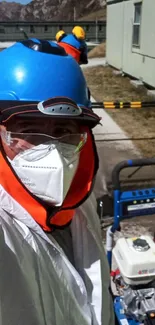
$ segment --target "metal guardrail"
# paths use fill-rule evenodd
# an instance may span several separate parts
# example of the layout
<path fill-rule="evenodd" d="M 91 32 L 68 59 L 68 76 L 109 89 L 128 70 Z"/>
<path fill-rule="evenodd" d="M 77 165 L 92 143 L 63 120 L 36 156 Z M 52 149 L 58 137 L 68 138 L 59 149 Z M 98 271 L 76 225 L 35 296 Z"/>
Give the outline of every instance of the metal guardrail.
<path fill-rule="evenodd" d="M 114 101 L 105 101 L 103 102 L 93 102 L 92 104 L 92 108 L 95 109 L 135 109 L 146 108 L 150 108 L 155 107 L 155 101 L 148 101 L 144 102 L 140 101 L 124 102 Z"/>

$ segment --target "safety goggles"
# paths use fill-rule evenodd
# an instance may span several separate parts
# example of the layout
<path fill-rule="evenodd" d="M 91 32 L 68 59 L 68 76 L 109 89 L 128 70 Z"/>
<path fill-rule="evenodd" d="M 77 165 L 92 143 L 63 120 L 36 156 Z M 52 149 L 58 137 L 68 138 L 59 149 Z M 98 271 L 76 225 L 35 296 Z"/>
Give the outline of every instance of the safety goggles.
<path fill-rule="evenodd" d="M 12 132 L 4 130 L 5 131 L 1 131 L 1 136 L 3 141 L 16 153 L 26 153 L 30 148 L 33 156 L 33 151 L 38 152 L 37 159 L 41 159 L 45 154 L 45 156 L 52 150 L 56 148 L 61 153 L 64 158 L 71 159 L 76 155 L 81 152 L 87 140 L 87 133 L 67 134 L 57 138 L 51 136 L 46 134 L 34 133 L 20 133 Z M 26 154 L 24 158 L 27 157 L 27 160 L 32 158 Z"/>

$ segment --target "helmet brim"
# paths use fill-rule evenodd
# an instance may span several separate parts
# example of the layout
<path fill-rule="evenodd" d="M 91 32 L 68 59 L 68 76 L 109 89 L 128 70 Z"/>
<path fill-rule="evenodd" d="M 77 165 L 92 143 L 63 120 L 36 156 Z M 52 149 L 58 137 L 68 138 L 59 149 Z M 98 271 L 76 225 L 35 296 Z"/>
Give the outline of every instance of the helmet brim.
<path fill-rule="evenodd" d="M 5 124 L 14 117 L 17 116 L 23 119 L 26 118 L 46 118 L 63 119 L 79 121 L 80 124 L 85 125 L 93 129 L 98 123 L 99 125 L 100 120 L 99 116 L 94 113 L 92 109 L 77 104 L 71 100 L 67 98 L 63 97 L 55 97 L 43 102 L 33 101 L 26 101 L 4 100 L 0 100 L 0 124 Z M 66 107 L 70 107 L 70 112 L 67 114 Z M 71 108 L 75 112 L 71 115 Z M 76 109 L 80 111 L 75 114 Z M 48 112 L 46 111 L 48 107 Z M 42 107 L 42 109 L 39 108 Z"/>

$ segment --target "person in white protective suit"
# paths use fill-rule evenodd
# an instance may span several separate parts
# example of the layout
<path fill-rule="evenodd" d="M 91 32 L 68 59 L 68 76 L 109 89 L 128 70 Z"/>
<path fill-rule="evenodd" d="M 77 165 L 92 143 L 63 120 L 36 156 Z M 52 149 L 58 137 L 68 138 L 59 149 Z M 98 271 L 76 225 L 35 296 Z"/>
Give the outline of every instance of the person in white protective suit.
<path fill-rule="evenodd" d="M 109 269 L 102 241 L 99 221 L 96 211 L 96 201 L 92 192 L 93 185 L 98 166 L 98 159 L 92 131 L 93 127 L 99 123 L 99 118 L 86 104 L 86 90 L 81 96 L 77 86 L 80 78 L 82 87 L 87 88 L 81 69 L 71 57 L 62 56 L 63 69 L 52 79 L 50 73 L 61 55 L 58 47 L 58 53 L 53 53 L 51 62 L 49 52 L 32 50 L 26 43 L 18 43 L 1 55 L 0 66 L 3 73 L 0 83 L 0 247 L 1 251 L 0 270 L 0 325 L 114 325 L 113 305 L 110 290 L 110 282 Z M 31 63 L 33 52 L 37 67 L 43 65 L 45 75 L 34 78 L 35 71 L 31 68 L 26 70 L 26 62 Z M 14 71 L 9 59 L 14 50 L 21 54 L 21 59 L 14 60 Z M 72 64 L 73 75 L 66 72 Z M 45 99 L 45 93 L 48 89 L 50 99 Z M 65 91 L 62 91 L 61 82 L 63 82 Z M 1 63 L 5 58 L 5 64 L 3 68 Z M 43 84 L 38 84 L 40 77 Z M 68 88 L 68 82 L 73 85 Z M 6 74 L 10 77 L 3 79 Z M 27 83 L 31 84 L 31 90 Z"/>

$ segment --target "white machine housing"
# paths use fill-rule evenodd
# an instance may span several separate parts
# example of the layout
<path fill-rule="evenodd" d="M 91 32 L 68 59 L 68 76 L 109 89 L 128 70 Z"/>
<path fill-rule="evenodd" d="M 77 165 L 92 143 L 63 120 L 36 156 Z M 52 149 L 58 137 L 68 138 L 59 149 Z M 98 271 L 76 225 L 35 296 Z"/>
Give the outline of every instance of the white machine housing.
<path fill-rule="evenodd" d="M 137 238 L 122 238 L 118 239 L 114 248 L 113 249 L 113 256 L 116 262 L 125 283 L 133 286 L 143 284 L 147 284 L 155 279 L 155 244 L 151 236 L 141 236 Z M 142 239 L 147 242 L 148 246 L 147 250 L 138 250 L 134 246 L 134 241 L 137 239 Z"/>

